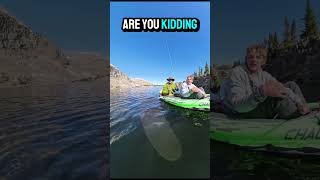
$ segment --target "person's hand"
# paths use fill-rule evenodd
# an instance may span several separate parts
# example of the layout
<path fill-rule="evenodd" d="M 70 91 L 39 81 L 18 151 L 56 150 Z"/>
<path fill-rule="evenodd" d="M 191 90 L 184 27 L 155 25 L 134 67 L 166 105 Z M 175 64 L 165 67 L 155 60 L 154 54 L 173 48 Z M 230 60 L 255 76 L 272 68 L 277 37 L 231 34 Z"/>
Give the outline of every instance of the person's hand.
<path fill-rule="evenodd" d="M 307 114 L 311 111 L 309 107 L 305 104 L 301 105 L 297 105 L 298 111 L 303 115 Z"/>
<path fill-rule="evenodd" d="M 263 94 L 266 96 L 272 97 L 276 97 L 285 98 L 287 93 L 286 94 L 286 90 L 285 88 L 281 83 L 277 81 L 271 80 L 272 81 L 267 81 L 263 86 Z"/>

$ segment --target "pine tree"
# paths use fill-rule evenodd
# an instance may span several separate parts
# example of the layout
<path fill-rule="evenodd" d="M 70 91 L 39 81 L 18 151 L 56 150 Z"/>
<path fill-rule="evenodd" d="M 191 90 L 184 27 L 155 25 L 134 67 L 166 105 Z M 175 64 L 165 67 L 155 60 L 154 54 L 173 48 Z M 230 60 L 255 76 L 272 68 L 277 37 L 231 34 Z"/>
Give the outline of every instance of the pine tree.
<path fill-rule="evenodd" d="M 197 72 L 193 72 L 195 73 L 193 75 L 195 79 L 197 76 Z"/>
<path fill-rule="evenodd" d="M 273 42 L 273 38 L 274 40 L 273 35 L 272 33 L 269 33 L 268 41 L 268 45 L 267 46 L 270 51 L 273 47 L 272 48 Z"/>
<path fill-rule="evenodd" d="M 198 77 L 201 77 L 201 68 L 199 66 L 198 73 Z"/>
<path fill-rule="evenodd" d="M 305 28 L 301 35 L 301 38 L 304 39 L 308 40 L 309 39 L 313 39 L 318 36 L 318 30 L 316 18 L 314 14 L 313 9 L 311 7 L 310 0 L 307 0 L 306 11 L 305 17 L 303 18 L 305 25 L 304 23 Z"/>
<path fill-rule="evenodd" d="M 278 39 L 277 34 L 278 33 L 274 32 L 273 39 L 273 48 L 276 49 L 279 47 L 279 43 Z"/>
<path fill-rule="evenodd" d="M 291 39 L 294 44 L 297 40 L 296 32 L 297 28 L 296 25 L 295 20 L 293 20 L 291 26 L 291 31 L 290 29 L 291 35 Z"/>
<path fill-rule="evenodd" d="M 283 47 L 286 48 L 288 47 L 291 41 L 291 30 L 289 22 L 287 17 L 286 15 L 284 22 L 284 29 L 283 38 L 284 36 L 283 43 Z"/>
<path fill-rule="evenodd" d="M 203 75 L 203 70 L 204 69 L 200 68 L 200 77 L 204 76 Z"/>
<path fill-rule="evenodd" d="M 209 66 L 207 63 L 206 61 L 206 63 L 204 73 L 205 76 L 209 76 L 210 75 L 210 71 Z"/>
<path fill-rule="evenodd" d="M 278 48 L 279 44 L 278 37 L 277 38 L 277 33 L 275 32 L 276 33 L 271 34 L 273 33 L 269 33 L 268 45 L 267 46 L 269 49 L 274 50 Z"/>
<path fill-rule="evenodd" d="M 268 39 L 266 38 L 264 38 L 263 43 L 265 47 L 268 47 Z"/>

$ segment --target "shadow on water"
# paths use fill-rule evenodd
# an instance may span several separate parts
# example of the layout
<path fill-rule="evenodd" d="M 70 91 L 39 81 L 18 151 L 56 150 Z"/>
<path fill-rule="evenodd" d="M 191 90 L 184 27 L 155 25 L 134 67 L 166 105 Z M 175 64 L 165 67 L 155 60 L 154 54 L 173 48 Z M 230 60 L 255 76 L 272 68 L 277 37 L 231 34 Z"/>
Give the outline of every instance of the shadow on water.
<path fill-rule="evenodd" d="M 169 122 L 165 119 L 164 112 L 162 112 L 157 109 L 150 109 L 145 112 L 141 118 L 141 122 L 145 132 L 146 136 L 153 147 L 158 153 L 161 157 L 169 161 L 175 161 L 179 159 L 182 155 L 182 148 L 180 143 L 174 132 L 170 127 L 170 126 Z"/>
<path fill-rule="evenodd" d="M 161 87 L 150 87 L 118 95 L 111 95 L 111 142 L 111 178 L 150 178 L 154 177 L 161 178 L 209 178 L 209 150 L 208 127 L 209 125 L 207 113 L 187 110 L 168 105 L 158 99 L 158 94 Z"/>
<path fill-rule="evenodd" d="M 77 179 L 81 178 L 88 179 L 105 179 L 108 173 L 108 134 L 106 126 L 108 126 L 107 114 L 108 102 L 106 91 L 105 82 L 101 81 L 79 83 L 50 87 L 30 87 L 0 90 L 0 106 L 1 110 L 0 119 L 0 179 Z"/>

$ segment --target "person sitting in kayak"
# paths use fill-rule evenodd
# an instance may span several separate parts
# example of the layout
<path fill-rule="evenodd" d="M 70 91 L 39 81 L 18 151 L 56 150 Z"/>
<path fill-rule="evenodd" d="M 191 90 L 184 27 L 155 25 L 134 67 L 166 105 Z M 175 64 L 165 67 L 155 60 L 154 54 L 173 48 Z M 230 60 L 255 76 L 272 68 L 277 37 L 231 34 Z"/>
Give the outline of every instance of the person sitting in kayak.
<path fill-rule="evenodd" d="M 268 73 L 262 70 L 262 65 L 267 61 L 267 49 L 261 45 L 254 45 L 248 48 L 247 48 L 245 65 L 241 65 L 237 66 L 231 70 L 230 78 L 226 88 L 227 92 L 223 101 L 224 106 L 227 112 L 245 118 L 274 118 L 276 117 L 286 119 L 291 119 L 310 112 L 305 99 L 299 87 L 296 83 L 291 81 L 284 84 L 284 85 L 278 81 Z"/>
<path fill-rule="evenodd" d="M 163 87 L 161 94 L 163 96 L 170 96 L 175 95 L 173 94 L 177 91 L 177 87 L 175 83 L 174 82 L 174 78 L 172 77 L 168 77 L 167 80 L 168 81 Z"/>
<path fill-rule="evenodd" d="M 194 77 L 192 76 L 188 76 L 186 80 L 182 83 L 180 91 L 180 94 L 182 98 L 191 99 L 202 99 L 206 97 L 206 94 L 203 88 L 201 86 L 200 88 L 196 87 L 193 83 Z"/>

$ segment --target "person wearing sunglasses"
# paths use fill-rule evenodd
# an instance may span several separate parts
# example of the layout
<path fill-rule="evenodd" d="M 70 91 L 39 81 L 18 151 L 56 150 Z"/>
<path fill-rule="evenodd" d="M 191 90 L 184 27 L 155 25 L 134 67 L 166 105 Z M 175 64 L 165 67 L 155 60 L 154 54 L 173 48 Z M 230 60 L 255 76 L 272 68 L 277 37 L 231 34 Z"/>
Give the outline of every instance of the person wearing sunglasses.
<path fill-rule="evenodd" d="M 167 80 L 167 82 L 163 87 L 161 94 L 163 96 L 173 96 L 177 90 L 177 86 L 174 82 L 175 79 L 172 77 L 168 77 Z"/>

